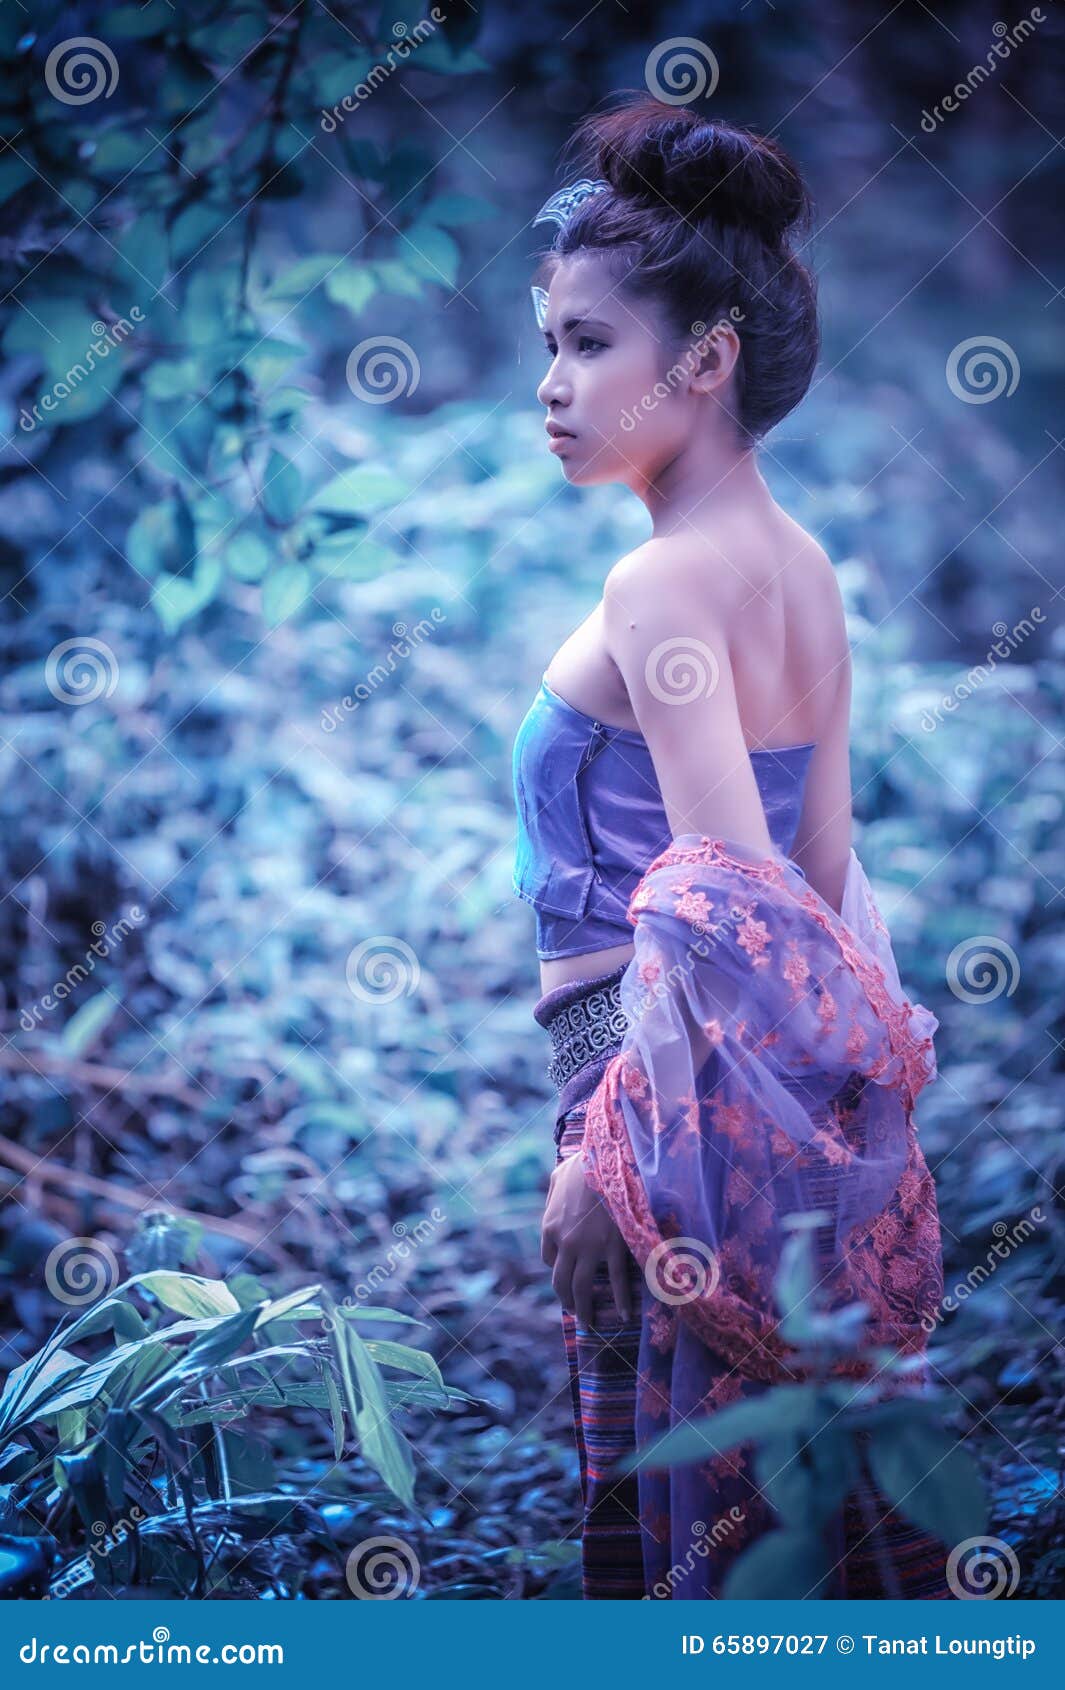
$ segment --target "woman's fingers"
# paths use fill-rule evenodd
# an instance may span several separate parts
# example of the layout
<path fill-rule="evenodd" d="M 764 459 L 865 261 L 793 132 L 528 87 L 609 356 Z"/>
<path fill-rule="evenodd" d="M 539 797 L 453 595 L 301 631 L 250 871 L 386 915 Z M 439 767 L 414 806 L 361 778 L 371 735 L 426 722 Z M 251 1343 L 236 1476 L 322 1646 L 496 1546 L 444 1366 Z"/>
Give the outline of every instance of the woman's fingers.
<path fill-rule="evenodd" d="M 593 1258 L 587 1257 L 577 1262 L 572 1278 L 572 1289 L 575 1311 L 577 1320 L 587 1328 L 595 1328 L 594 1289 L 594 1282 L 597 1263 Z"/>
<path fill-rule="evenodd" d="M 608 1250 L 607 1265 L 616 1308 L 622 1320 L 627 1324 L 633 1320 L 633 1301 L 629 1277 L 629 1269 L 632 1258 L 620 1237 Z"/>
<path fill-rule="evenodd" d="M 573 1300 L 572 1283 L 574 1259 L 572 1252 L 561 1251 L 557 1256 L 552 1277 L 552 1288 L 563 1308 L 568 1312 L 573 1313 Z"/>

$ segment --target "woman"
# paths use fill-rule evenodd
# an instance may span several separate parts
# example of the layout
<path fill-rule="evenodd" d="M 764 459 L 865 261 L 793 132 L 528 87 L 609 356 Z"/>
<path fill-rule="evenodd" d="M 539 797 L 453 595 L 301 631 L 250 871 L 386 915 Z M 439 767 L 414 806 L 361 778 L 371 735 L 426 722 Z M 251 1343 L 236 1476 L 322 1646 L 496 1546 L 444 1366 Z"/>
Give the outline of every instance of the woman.
<path fill-rule="evenodd" d="M 819 350 L 814 280 L 788 244 L 810 211 L 798 169 L 775 142 L 642 96 L 579 127 L 589 174 L 551 197 L 537 219 L 558 225 L 534 298 L 550 362 L 539 388 L 552 449 L 571 485 L 621 481 L 648 507 L 652 536 L 609 570 L 600 603 L 554 655 L 513 747 L 519 834 L 514 890 L 535 908 L 542 995 L 533 1013 L 552 1038 L 557 1152 L 543 1224 L 543 1254 L 561 1302 L 583 1492 L 582 1587 L 586 1598 L 716 1597 L 737 1557 L 776 1523 L 744 1446 L 683 1467 L 622 1472 L 620 1461 L 655 1434 L 804 1374 L 804 1359 L 781 1334 L 773 1296 L 789 1216 L 809 1214 L 822 1300 L 832 1309 L 863 1301 L 872 1338 L 918 1353 L 941 1290 L 934 1191 L 914 1136 L 912 1103 L 935 1069 L 932 1014 L 902 996 L 886 930 L 852 845 L 848 739 L 851 672 L 843 606 L 827 554 L 774 500 L 756 463 L 756 443 L 803 399 Z M 863 1474 L 826 1540 L 832 1569 L 810 1582 L 821 1595 L 943 1596 L 943 1547 L 888 1510 Z"/>

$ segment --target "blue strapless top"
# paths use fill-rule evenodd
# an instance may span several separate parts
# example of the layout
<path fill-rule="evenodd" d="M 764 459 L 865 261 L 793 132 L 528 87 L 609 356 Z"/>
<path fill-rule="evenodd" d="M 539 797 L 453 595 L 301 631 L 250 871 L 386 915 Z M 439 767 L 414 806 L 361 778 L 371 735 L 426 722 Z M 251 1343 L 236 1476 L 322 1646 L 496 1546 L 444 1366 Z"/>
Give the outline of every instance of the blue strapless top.
<path fill-rule="evenodd" d="M 536 908 L 537 956 L 544 961 L 632 942 L 634 929 L 625 917 L 630 898 L 649 863 L 670 845 L 672 838 L 647 741 L 637 731 L 603 724 L 566 702 L 543 681 L 518 730 L 513 747 L 513 778 L 519 826 L 512 885 L 516 895 Z M 750 751 L 771 839 L 788 856 L 801 814 L 805 778 L 815 741 L 782 748 Z"/>

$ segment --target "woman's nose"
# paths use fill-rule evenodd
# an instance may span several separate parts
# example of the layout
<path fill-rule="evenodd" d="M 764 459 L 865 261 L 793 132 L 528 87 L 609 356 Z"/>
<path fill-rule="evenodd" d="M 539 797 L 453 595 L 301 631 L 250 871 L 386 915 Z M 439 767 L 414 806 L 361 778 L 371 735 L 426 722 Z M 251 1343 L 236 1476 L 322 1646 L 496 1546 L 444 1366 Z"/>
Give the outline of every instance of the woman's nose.
<path fill-rule="evenodd" d="M 555 372 L 555 366 L 551 365 L 537 388 L 537 398 L 543 405 L 548 406 L 552 403 L 566 404 L 569 400 L 568 386 L 560 380 Z"/>

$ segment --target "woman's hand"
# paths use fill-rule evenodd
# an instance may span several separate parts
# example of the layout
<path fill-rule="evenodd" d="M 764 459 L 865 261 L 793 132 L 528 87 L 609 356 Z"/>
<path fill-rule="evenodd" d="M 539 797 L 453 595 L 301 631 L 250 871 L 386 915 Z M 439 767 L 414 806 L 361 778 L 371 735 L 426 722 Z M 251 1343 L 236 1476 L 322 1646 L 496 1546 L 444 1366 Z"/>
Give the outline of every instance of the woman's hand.
<path fill-rule="evenodd" d="M 575 1315 L 584 1326 L 593 1328 L 593 1280 L 599 1264 L 605 1260 L 618 1313 L 626 1323 L 633 1319 L 631 1291 L 628 1278 L 632 1257 L 604 1202 L 585 1180 L 579 1150 L 555 1165 L 551 1174 L 541 1233 L 541 1255 L 546 1265 L 553 1266 L 552 1286 L 563 1307 Z"/>

